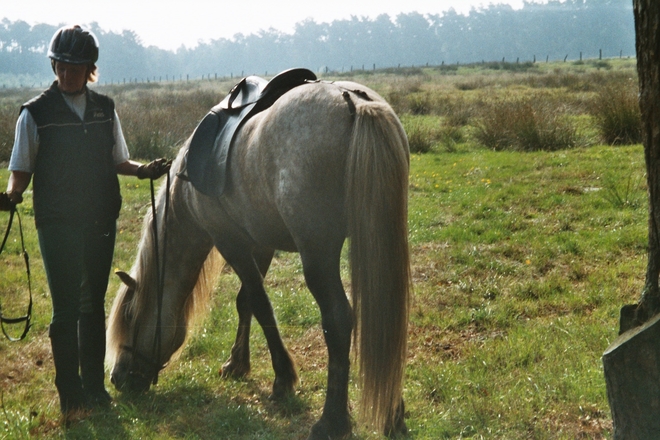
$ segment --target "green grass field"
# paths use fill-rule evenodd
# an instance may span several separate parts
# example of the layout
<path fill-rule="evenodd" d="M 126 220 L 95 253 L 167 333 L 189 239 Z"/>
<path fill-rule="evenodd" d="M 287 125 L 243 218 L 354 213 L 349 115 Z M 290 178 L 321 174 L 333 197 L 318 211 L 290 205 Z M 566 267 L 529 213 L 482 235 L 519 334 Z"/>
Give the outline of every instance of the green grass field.
<path fill-rule="evenodd" d="M 648 213 L 643 146 L 607 146 L 596 140 L 597 127 L 585 109 L 594 89 L 576 91 L 565 85 L 553 86 L 550 94 L 572 96 L 570 116 L 582 141 L 576 146 L 555 151 L 496 151 L 477 144 L 475 132 L 480 113 L 469 112 L 462 123 L 449 124 L 443 108 L 474 109 L 490 92 L 494 98 L 505 93 L 493 84 L 508 88 L 510 94 L 530 92 L 532 79 L 575 76 L 575 81 L 584 81 L 585 75 L 607 75 L 598 67 L 572 66 L 570 70 L 524 73 L 482 69 L 455 74 L 356 78 L 397 101 L 405 124 L 429 124 L 428 151 L 411 156 L 409 220 L 414 290 L 409 337 L 409 355 L 404 394 L 411 439 L 610 439 L 612 428 L 600 356 L 617 335 L 619 307 L 638 300 L 645 276 Z M 325 395 L 326 355 L 317 308 L 304 283 L 298 255 L 278 252 L 265 282 L 286 343 L 298 365 L 301 381 L 296 395 L 281 404 L 267 401 L 273 376 L 264 338 L 256 324 L 252 333 L 252 373 L 244 380 L 222 379 L 217 372 L 229 355 L 237 322 L 234 301 L 240 283 L 230 270 L 220 278 L 208 316 L 195 330 L 181 356 L 161 373 L 159 384 L 143 396 L 123 396 L 112 390 L 114 406 L 66 429 L 60 424 L 47 331 L 51 305 L 37 246 L 29 193 L 20 209 L 32 263 L 35 323 L 25 342 L 0 341 L 0 438 L 87 439 L 304 439 L 321 410 Z M 122 177 L 123 205 L 114 266 L 126 270 L 132 265 L 144 215 L 149 208 L 149 183 Z M 5 315 L 20 314 L 28 297 L 15 232 L 7 253 L 0 256 L 0 297 Z M 419 115 L 408 108 L 415 90 L 426 90 L 431 108 Z M 357 425 L 354 439 L 381 438 Z M 113 276 L 108 293 L 108 309 L 120 282 Z M 607 71 L 615 76 L 632 70 L 631 63 Z M 356 402 L 359 390 L 350 384 L 351 402 Z M 6 187 L 7 171 L 0 172 L 0 188 Z M 0 228 L 6 224 L 7 214 L 0 213 Z M 452 125 L 456 130 L 450 138 L 444 136 Z"/>

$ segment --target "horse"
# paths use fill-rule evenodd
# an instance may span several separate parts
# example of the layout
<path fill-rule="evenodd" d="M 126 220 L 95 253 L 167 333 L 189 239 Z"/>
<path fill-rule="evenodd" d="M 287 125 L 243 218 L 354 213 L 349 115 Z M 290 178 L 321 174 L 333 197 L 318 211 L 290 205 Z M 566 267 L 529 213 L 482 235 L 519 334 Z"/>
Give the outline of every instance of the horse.
<path fill-rule="evenodd" d="M 250 372 L 249 335 L 253 315 L 265 334 L 275 375 L 271 398 L 279 399 L 293 392 L 298 380 L 294 362 L 283 342 L 263 283 L 275 251 L 299 252 L 306 284 L 320 309 L 323 333 L 328 352 L 327 390 L 322 415 L 311 428 L 308 439 L 344 438 L 352 432 L 348 395 L 351 344 L 355 346 L 361 397 L 358 407 L 361 420 L 389 436 L 406 432 L 402 391 L 407 350 L 407 334 L 411 289 L 407 218 L 407 198 L 410 157 L 407 135 L 391 106 L 376 92 L 358 83 L 317 81 L 298 86 L 246 122 L 236 136 L 229 156 L 228 187 L 220 197 L 208 196 L 195 189 L 188 179 L 173 177 L 171 185 L 161 185 L 156 198 L 156 215 L 146 214 L 140 244 L 130 274 L 119 272 L 122 282 L 108 318 L 108 363 L 111 368 L 111 381 L 119 391 L 147 391 L 159 373 L 184 344 L 189 326 L 211 291 L 222 260 L 230 265 L 242 283 L 236 298 L 239 325 L 229 359 L 222 367 L 222 375 L 240 377 Z M 350 245 L 350 303 L 340 276 L 340 253 L 347 238 Z M 191 139 L 187 139 L 171 168 L 180 168 Z M 151 229 L 155 221 L 161 224 L 157 234 Z"/>

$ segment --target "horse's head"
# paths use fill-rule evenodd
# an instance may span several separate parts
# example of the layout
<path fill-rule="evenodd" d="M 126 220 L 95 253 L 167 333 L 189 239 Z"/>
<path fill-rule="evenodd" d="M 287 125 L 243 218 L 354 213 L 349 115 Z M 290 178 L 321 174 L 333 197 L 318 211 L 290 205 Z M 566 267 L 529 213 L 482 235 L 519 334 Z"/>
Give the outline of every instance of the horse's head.
<path fill-rule="evenodd" d="M 192 320 L 203 317 L 216 276 L 224 263 L 217 252 L 211 252 L 213 245 L 210 236 L 194 222 L 193 208 L 187 202 L 196 199 L 184 182 L 176 178 L 170 193 L 166 185 L 162 186 L 157 198 L 158 226 L 161 234 L 155 234 L 152 215 L 146 215 L 137 257 L 130 275 L 124 272 L 117 272 L 123 283 L 114 301 L 108 321 L 107 362 L 112 367 L 111 380 L 119 391 L 147 391 L 152 383 L 156 382 L 158 374 L 183 345 Z M 171 195 L 170 215 L 166 215 L 167 210 L 166 193 Z"/>
<path fill-rule="evenodd" d="M 151 385 L 157 382 L 158 375 L 172 355 L 182 344 L 185 338 L 185 329 L 181 331 L 181 327 L 168 321 L 167 325 L 163 325 L 163 306 L 158 306 L 157 292 L 152 292 L 149 286 L 141 286 L 139 281 L 124 272 L 116 272 L 124 284 L 117 296 L 109 318 L 109 336 L 108 349 L 109 359 L 112 364 L 111 381 L 119 391 L 140 392 L 147 392 Z M 173 316 L 168 312 L 169 319 Z"/>

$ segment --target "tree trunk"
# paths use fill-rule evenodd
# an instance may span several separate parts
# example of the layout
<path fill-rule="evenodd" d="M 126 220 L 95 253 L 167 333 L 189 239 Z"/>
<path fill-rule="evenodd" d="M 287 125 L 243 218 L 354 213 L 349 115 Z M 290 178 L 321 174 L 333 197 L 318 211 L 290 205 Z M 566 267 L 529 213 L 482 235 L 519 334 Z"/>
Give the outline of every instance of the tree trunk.
<path fill-rule="evenodd" d="M 658 286 L 658 279 L 660 272 L 660 248 L 658 227 L 660 223 L 660 0 L 633 0 L 636 34 L 637 66 L 640 92 L 639 99 L 642 121 L 642 132 L 646 165 L 649 202 L 648 241 L 648 258 L 645 284 L 639 304 L 624 306 L 621 311 L 620 336 L 602 356 L 609 404 L 612 412 L 615 439 L 660 439 L 660 335 L 660 296 Z"/>
<path fill-rule="evenodd" d="M 660 273 L 660 249 L 658 227 L 660 223 L 660 68 L 660 3 L 656 0 L 633 0 L 636 35 L 637 65 L 640 92 L 639 99 L 642 121 L 642 132 L 647 172 L 647 179 L 649 199 L 649 243 L 646 279 L 643 295 L 640 302 L 638 324 L 647 320 L 660 311 L 660 293 L 658 289 L 658 277 Z"/>

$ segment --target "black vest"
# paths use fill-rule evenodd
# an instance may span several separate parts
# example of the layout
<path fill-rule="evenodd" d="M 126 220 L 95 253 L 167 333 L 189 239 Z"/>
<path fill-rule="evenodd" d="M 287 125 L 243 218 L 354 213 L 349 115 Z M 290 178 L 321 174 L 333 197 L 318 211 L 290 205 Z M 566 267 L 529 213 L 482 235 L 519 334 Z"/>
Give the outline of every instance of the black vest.
<path fill-rule="evenodd" d="M 120 189 L 112 153 L 114 144 L 114 103 L 110 98 L 87 89 L 87 101 L 84 121 L 69 108 L 55 82 L 51 87 L 39 96 L 23 105 L 31 114 L 37 125 L 39 137 L 39 147 L 36 159 L 33 182 L 35 221 L 38 226 L 53 223 L 79 224 L 106 223 L 117 219 L 121 205 Z"/>

